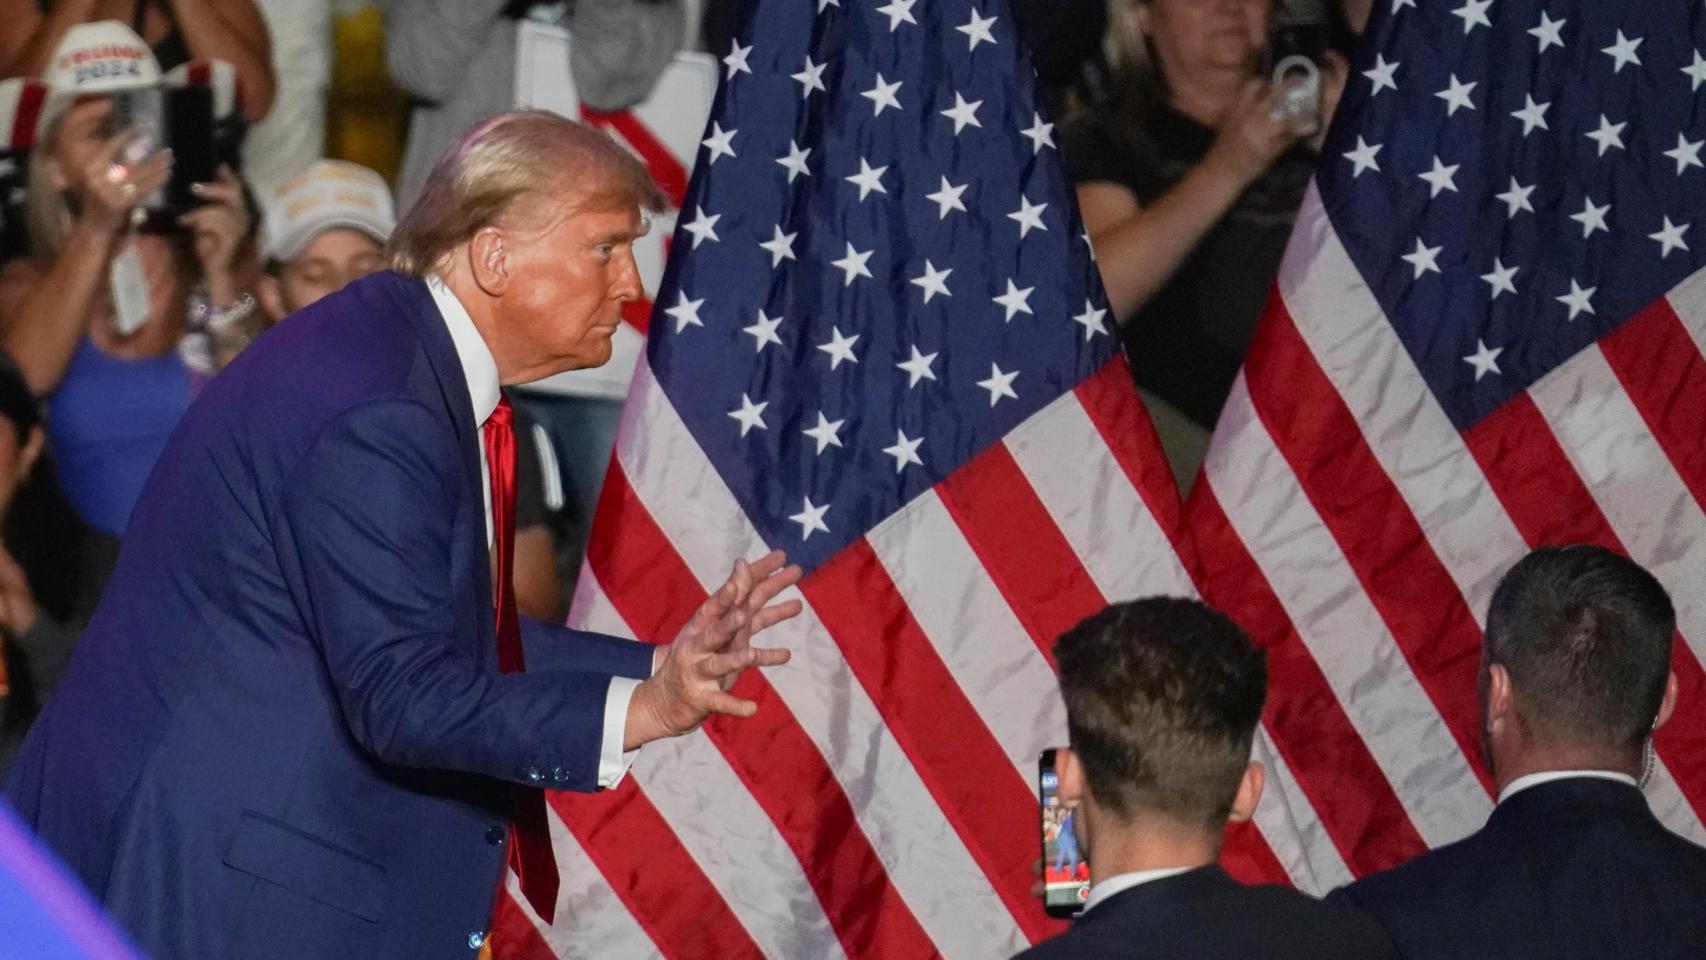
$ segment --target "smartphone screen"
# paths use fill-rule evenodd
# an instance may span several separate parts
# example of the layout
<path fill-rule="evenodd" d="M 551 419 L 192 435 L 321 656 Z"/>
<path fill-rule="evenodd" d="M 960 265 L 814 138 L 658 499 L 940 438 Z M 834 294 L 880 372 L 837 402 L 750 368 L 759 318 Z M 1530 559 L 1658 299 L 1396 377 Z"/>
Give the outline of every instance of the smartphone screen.
<path fill-rule="evenodd" d="M 1039 760 L 1040 816 L 1042 842 L 1045 910 L 1052 917 L 1071 917 L 1080 912 L 1089 892 L 1089 868 L 1082 858 L 1074 829 L 1073 812 L 1061 806 L 1058 794 L 1059 781 L 1055 766 L 1056 750 L 1044 750 Z"/>

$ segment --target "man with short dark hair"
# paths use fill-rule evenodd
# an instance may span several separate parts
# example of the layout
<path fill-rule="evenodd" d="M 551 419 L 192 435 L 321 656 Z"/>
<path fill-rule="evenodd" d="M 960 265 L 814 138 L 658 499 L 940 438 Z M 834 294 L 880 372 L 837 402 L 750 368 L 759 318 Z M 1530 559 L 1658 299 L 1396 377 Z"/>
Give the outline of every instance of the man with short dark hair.
<path fill-rule="evenodd" d="M 1674 712 L 1678 684 L 1669 667 L 1676 619 L 1668 596 L 1653 576 L 1629 559 L 1597 546 L 1568 546 L 1537 549 L 1506 572 L 1490 602 L 1480 679 L 1484 749 L 1499 795 L 1487 826 L 1468 838 L 1346 887 L 1329 899 L 1353 902 L 1381 920 L 1406 958 L 1571 958 L 1636 957 L 1651 960 L 1700 956 L 1706 949 L 1706 851 L 1667 831 L 1649 809 L 1637 782 L 1650 760 L 1648 737 Z"/>
<path fill-rule="evenodd" d="M 1350 909 L 1330 907 L 1285 887 L 1243 887 L 1217 866 L 1225 823 L 1247 821 L 1254 812 L 1264 781 L 1263 767 L 1249 758 L 1265 698 L 1266 660 L 1237 625 L 1199 601 L 1175 598 L 1151 598 L 1112 605 L 1061 636 L 1055 648 L 1072 747 L 1057 754 L 1060 801 L 1076 811 L 1076 827 L 1093 879 L 1083 918 L 1069 932 L 1022 953 L 1021 960 L 1079 957 L 1256 960 L 1264 958 L 1387 958 L 1394 954 L 1375 922 Z"/>

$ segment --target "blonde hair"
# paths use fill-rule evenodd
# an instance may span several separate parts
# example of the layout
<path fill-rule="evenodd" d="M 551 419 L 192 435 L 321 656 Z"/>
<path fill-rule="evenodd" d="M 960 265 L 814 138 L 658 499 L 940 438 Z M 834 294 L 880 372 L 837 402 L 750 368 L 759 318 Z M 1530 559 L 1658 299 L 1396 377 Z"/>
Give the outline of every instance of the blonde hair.
<path fill-rule="evenodd" d="M 26 175 L 23 214 L 26 237 L 32 256 L 51 265 L 63 251 L 71 229 L 72 215 L 68 191 L 54 186 L 50 172 L 53 148 L 59 132 L 60 119 L 56 117 L 31 151 Z"/>
<path fill-rule="evenodd" d="M 664 210 L 667 201 L 642 164 L 633 155 L 602 133 L 549 112 L 530 110 L 501 113 L 474 125 L 433 167 L 419 196 L 394 230 L 388 249 L 389 265 L 399 273 L 417 277 L 442 268 L 455 248 L 526 201 L 557 201 L 563 211 L 587 204 L 631 204 L 652 214 Z"/>
<path fill-rule="evenodd" d="M 1138 25 L 1134 8 L 1151 0 L 1107 0 L 1107 25 L 1103 40 L 1104 53 L 1116 76 L 1128 78 L 1149 77 L 1155 69 L 1148 39 Z"/>

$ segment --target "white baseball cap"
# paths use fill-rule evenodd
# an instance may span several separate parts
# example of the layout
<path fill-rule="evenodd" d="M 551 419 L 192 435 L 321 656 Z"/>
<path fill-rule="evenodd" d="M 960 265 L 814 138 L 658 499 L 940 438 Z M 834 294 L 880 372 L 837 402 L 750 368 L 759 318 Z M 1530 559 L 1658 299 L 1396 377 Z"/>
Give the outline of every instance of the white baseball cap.
<path fill-rule="evenodd" d="M 54 51 L 41 78 L 51 91 L 41 122 L 42 130 L 79 97 L 154 87 L 161 81 L 161 73 L 156 58 L 146 43 L 128 26 L 115 19 L 75 25 L 68 30 Z"/>
<path fill-rule="evenodd" d="M 336 228 L 353 228 L 384 244 L 397 224 L 389 187 L 377 173 L 358 164 L 335 160 L 319 160 L 269 193 L 263 205 L 262 251 L 265 258 L 287 261 L 297 256 L 310 241 L 325 231 Z"/>

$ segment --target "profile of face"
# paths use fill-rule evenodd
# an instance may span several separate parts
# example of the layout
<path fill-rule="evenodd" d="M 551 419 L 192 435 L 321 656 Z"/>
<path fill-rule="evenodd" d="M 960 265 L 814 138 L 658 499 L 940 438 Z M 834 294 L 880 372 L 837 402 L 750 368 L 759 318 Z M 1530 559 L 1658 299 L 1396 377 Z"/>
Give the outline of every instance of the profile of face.
<path fill-rule="evenodd" d="M 562 371 L 599 366 L 611 358 L 611 338 L 622 321 L 623 305 L 644 295 L 632 246 L 646 232 L 647 223 L 632 203 L 571 202 L 540 224 L 523 222 L 511 228 L 486 228 L 476 235 L 470 251 L 483 284 L 501 283 L 497 322 L 522 382 Z"/>
<path fill-rule="evenodd" d="M 1266 46 L 1272 10 L 1272 0 L 1135 0 L 1131 8 L 1138 29 L 1153 45 L 1162 74 L 1175 84 L 1201 71 L 1254 70 Z"/>
<path fill-rule="evenodd" d="M 385 267 L 384 249 L 381 243 L 362 231 L 349 228 L 335 228 L 318 233 L 294 258 L 281 265 L 276 275 L 269 274 L 262 278 L 257 289 L 262 305 L 275 323 L 355 281 Z"/>
<path fill-rule="evenodd" d="M 80 99 L 62 113 L 53 126 L 48 145 L 48 169 L 56 191 L 77 196 L 84 190 L 84 172 L 100 153 L 104 145 L 118 132 L 114 127 L 114 105 L 110 98 L 103 96 L 89 96 Z"/>

